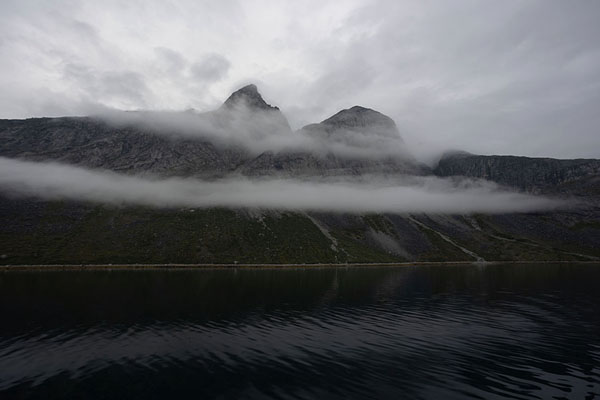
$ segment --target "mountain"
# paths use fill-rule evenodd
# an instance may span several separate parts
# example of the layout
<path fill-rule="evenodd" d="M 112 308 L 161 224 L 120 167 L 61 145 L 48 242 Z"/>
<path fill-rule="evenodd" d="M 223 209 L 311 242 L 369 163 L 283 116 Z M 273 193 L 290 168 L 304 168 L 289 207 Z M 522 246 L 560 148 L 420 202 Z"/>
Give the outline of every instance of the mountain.
<path fill-rule="evenodd" d="M 268 104 L 263 98 L 254 84 L 250 84 L 241 88 L 230 95 L 218 110 L 208 114 L 217 117 L 222 127 L 226 129 L 235 130 L 254 130 L 251 134 L 255 139 L 267 135 L 274 135 L 291 134 L 292 131 L 287 120 L 278 107 Z"/>
<path fill-rule="evenodd" d="M 0 194 L 0 264 L 50 264 L 189 263 L 354 263 L 428 261 L 600 261 L 600 212 L 588 209 L 557 212 L 500 214 L 496 215 L 385 214 L 360 214 L 301 212 L 212 208 L 208 209 L 178 208 L 159 209 L 134 206 L 119 206 L 63 201 L 44 201 L 31 198 L 15 198 Z"/>
<path fill-rule="evenodd" d="M 180 137 L 176 139 L 163 135 L 158 135 L 149 127 L 141 127 L 137 125 L 115 125 L 108 121 L 94 117 L 36 118 L 24 120 L 0 120 L 0 156 L 37 161 L 56 161 L 85 167 L 112 170 L 116 172 L 142 174 L 147 173 L 165 176 L 209 176 L 227 174 L 248 158 L 247 151 L 238 147 L 222 147 L 211 141 Z"/>
<path fill-rule="evenodd" d="M 329 128 L 339 121 L 339 127 L 362 135 L 359 141 L 351 136 L 313 139 L 305 137 L 306 131 L 293 132 L 287 120 L 279 108 L 268 104 L 262 97 L 255 85 L 248 85 L 236 91 L 216 110 L 204 113 L 186 112 L 177 113 L 153 112 L 137 112 L 91 117 L 35 118 L 24 120 L 0 120 L 0 156 L 34 160 L 53 160 L 93 168 L 99 168 L 133 174 L 151 174 L 165 176 L 221 177 L 232 173 L 253 176 L 277 174 L 290 176 L 354 175 L 367 173 L 424 175 L 429 172 L 429 168 L 416 162 L 406 150 L 392 120 L 384 115 L 371 110 L 355 107 L 337 114 L 322 123 Z M 269 150 L 270 142 L 282 141 L 296 145 Z M 377 139 L 387 128 L 392 135 L 383 141 Z M 382 150 L 389 153 L 381 157 Z"/>
<path fill-rule="evenodd" d="M 349 109 L 345 109 L 328 118 L 320 123 L 305 126 L 302 130 L 308 134 L 313 135 L 321 135 L 329 138 L 338 136 L 344 138 L 343 134 L 358 133 L 369 136 L 388 137 L 402 142 L 402 138 L 394 121 L 387 116 L 374 110 L 360 106 L 355 106 Z"/>
<path fill-rule="evenodd" d="M 418 163 L 407 150 L 396 126 L 392 119 L 376 111 L 359 106 L 355 106 L 349 109 L 341 111 L 319 123 L 308 125 L 300 129 L 296 135 L 309 137 L 316 148 L 305 151 L 293 151 L 265 152 L 241 167 L 242 174 L 255 176 L 281 173 L 294 176 L 359 175 L 367 174 L 392 175 L 425 175 L 430 173 L 430 169 L 426 165 Z"/>
<path fill-rule="evenodd" d="M 258 90 L 257 86 L 253 84 L 250 84 L 239 89 L 231 94 L 221 107 L 223 109 L 234 109 L 243 106 L 255 110 L 272 111 L 274 112 L 279 111 L 279 108 L 268 104 L 262 97 Z"/>
<path fill-rule="evenodd" d="M 434 171 L 436 175 L 445 177 L 450 176 L 464 176 L 489 180 L 502 185 L 533 193 L 562 194 L 585 196 L 600 196 L 600 160 L 592 159 L 585 159 L 563 160 L 548 158 L 537 158 L 510 156 L 489 156 L 475 155 L 463 152 L 453 152 L 443 155 Z"/>
<path fill-rule="evenodd" d="M 600 161 L 477 155 L 461 152 L 446 153 L 433 169 L 421 164 L 408 152 L 394 120 L 376 111 L 356 105 L 294 132 L 280 109 L 267 103 L 253 84 L 235 91 L 218 109 L 203 113 L 192 111 L 180 113 L 137 112 L 91 117 L 36 118 L 24 120 L 0 120 L 0 156 L 39 161 L 53 161 L 129 174 L 214 178 L 232 175 L 302 177 L 378 175 L 392 177 L 411 175 L 447 177 L 458 176 L 489 180 L 514 190 L 577 199 L 577 206 L 554 211 L 487 215 L 391 214 L 360 214 L 244 209 L 162 209 L 16 197 L 0 192 L 0 264 L 179 263 L 281 263 L 521 260 L 583 261 L 600 260 Z"/>

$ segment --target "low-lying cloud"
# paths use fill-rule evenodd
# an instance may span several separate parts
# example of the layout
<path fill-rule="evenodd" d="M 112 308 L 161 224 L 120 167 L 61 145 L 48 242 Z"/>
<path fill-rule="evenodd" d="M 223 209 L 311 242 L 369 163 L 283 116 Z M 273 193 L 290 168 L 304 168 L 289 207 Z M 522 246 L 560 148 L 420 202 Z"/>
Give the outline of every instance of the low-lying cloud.
<path fill-rule="evenodd" d="M 25 161 L 0 157 L 0 192 L 15 196 L 32 196 L 50 200 L 62 199 L 100 203 L 141 205 L 155 207 L 181 207 L 206 208 L 210 207 L 255 208 L 286 210 L 310 210 L 339 212 L 438 213 L 491 213 L 524 212 L 553 209 L 560 206 L 563 202 L 545 198 L 507 191 L 487 181 L 443 179 L 432 177 L 409 177 L 394 181 L 368 178 L 339 178 L 316 180 L 270 179 L 251 180 L 246 178 L 236 177 L 213 181 L 204 181 L 188 178 L 143 178 L 55 163 Z"/>
<path fill-rule="evenodd" d="M 240 146 L 255 155 L 265 152 L 286 152 L 302 151 L 321 156 L 334 154 L 338 156 L 365 159 L 379 159 L 387 157 L 414 159 L 399 135 L 395 136 L 387 136 L 379 134 L 373 129 L 364 131 L 348 129 L 339 129 L 334 135 L 320 134 L 302 130 L 292 131 L 284 115 L 279 111 L 251 109 L 242 104 L 233 108 L 202 112 L 191 110 L 184 112 L 141 111 L 129 112 L 114 110 L 102 110 L 93 116 L 117 128 L 132 127 L 163 136 L 192 139 L 207 140 L 221 147 Z"/>

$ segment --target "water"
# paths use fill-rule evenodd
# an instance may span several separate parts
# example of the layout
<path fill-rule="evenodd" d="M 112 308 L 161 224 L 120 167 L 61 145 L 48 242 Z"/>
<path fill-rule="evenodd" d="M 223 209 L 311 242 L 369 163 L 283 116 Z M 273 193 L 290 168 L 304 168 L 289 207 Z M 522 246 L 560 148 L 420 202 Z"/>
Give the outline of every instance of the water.
<path fill-rule="evenodd" d="M 272 269 L 91 271 L 0 271 L 0 399 L 73 399 L 234 398 L 257 399 L 268 398 L 511 399 L 600 399 L 600 265 L 526 265 Z"/>

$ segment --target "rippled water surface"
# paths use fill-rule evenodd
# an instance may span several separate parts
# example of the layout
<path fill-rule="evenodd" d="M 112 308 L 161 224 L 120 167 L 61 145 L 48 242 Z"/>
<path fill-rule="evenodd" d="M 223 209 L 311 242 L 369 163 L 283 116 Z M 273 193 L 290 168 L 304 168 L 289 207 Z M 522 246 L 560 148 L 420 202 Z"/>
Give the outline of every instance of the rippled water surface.
<path fill-rule="evenodd" d="M 600 399 L 600 265 L 537 265 L 446 266 L 279 269 L 65 271 L 0 271 L 0 399 L 42 399 L 263 398 L 507 399 Z"/>

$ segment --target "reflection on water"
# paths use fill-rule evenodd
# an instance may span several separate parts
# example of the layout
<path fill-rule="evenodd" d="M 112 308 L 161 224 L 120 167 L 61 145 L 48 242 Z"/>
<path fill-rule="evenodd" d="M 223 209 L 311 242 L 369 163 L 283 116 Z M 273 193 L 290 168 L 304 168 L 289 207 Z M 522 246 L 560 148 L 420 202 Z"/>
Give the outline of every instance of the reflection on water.
<path fill-rule="evenodd" d="M 539 398 L 600 399 L 600 265 L 496 265 L 472 266 L 194 270 L 68 271 L 13 271 L 0 273 L 0 398 L 89 398 L 301 398 L 520 399 Z"/>

